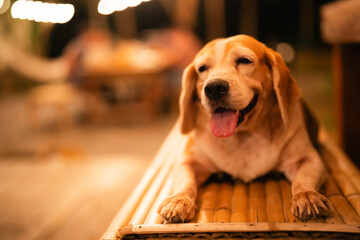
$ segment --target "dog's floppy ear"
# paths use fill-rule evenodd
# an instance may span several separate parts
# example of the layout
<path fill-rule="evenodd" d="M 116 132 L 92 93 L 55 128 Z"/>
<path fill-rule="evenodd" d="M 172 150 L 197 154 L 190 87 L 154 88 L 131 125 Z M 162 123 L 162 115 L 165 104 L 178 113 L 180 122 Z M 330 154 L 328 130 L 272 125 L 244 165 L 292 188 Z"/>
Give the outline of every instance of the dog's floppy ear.
<path fill-rule="evenodd" d="M 180 128 L 183 135 L 189 132 L 193 129 L 195 122 L 195 118 L 197 109 L 195 102 L 197 98 L 196 92 L 197 72 L 196 74 L 194 63 L 190 63 L 184 71 L 182 79 L 182 88 L 179 101 L 180 109 Z"/>
<path fill-rule="evenodd" d="M 289 114 L 295 103 L 300 98 L 301 92 L 296 82 L 282 58 L 280 54 L 276 52 L 269 48 L 267 48 L 266 53 L 267 62 L 270 66 L 272 72 L 273 86 L 276 95 L 280 110 L 282 120 L 285 125 L 288 123 Z"/>

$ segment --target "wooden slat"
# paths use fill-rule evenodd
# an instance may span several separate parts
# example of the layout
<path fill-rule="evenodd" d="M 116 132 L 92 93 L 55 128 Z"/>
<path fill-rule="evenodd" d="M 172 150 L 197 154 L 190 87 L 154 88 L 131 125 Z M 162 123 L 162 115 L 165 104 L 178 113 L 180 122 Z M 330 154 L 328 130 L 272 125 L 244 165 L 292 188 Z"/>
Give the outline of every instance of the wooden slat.
<path fill-rule="evenodd" d="M 280 193 L 281 191 L 283 209 L 286 222 L 291 222 L 289 223 L 298 222 L 302 222 L 297 218 L 295 217 L 291 211 L 291 201 L 292 197 L 291 190 L 291 186 L 289 182 L 285 179 L 281 179 L 280 181 L 279 179 Z"/>
<path fill-rule="evenodd" d="M 326 147 L 331 148 L 339 167 L 346 175 L 353 185 L 357 190 L 358 193 L 360 193 L 360 171 L 354 163 L 341 151 L 335 146 L 332 142 L 328 141 Z"/>
<path fill-rule="evenodd" d="M 248 209 L 247 211 L 248 203 L 248 198 L 247 187 L 244 183 L 240 181 L 236 181 L 236 182 L 234 186 L 232 204 L 232 209 L 231 222 L 235 223 L 236 222 L 245 222 L 247 221 Z"/>
<path fill-rule="evenodd" d="M 351 195 L 346 198 L 351 205 L 359 216 L 360 216 L 360 195 L 358 194 L 353 194 L 355 195 Z"/>
<path fill-rule="evenodd" d="M 360 213 L 360 204 L 358 198 L 354 197 L 350 198 L 348 197 L 359 195 L 360 181 L 360 176 L 359 171 L 353 163 L 331 142 L 329 141 L 327 136 L 324 130 L 322 130 L 320 136 L 320 140 L 322 144 L 320 151 L 324 162 L 330 171 L 330 175 L 334 180 L 333 182 L 330 178 L 329 183 L 325 183 L 325 189 L 327 196 L 334 195 L 340 195 L 339 190 L 337 189 L 337 185 L 341 191 L 344 195 L 348 201 L 346 203 L 351 205 L 352 209 L 355 209 L 357 215 Z M 347 220 L 346 216 L 342 216 L 341 209 L 339 214 L 344 222 L 348 221 L 352 221 L 351 215 Z M 352 173 L 350 177 L 348 173 Z M 346 210 L 350 208 L 345 207 Z M 340 201 L 339 199 L 334 201 Z"/>
<path fill-rule="evenodd" d="M 342 196 L 342 194 L 332 177 L 328 174 L 327 177 L 326 181 L 322 189 L 322 193 L 327 197 L 329 198 L 332 196 Z M 335 224 L 339 224 L 344 223 L 344 222 L 334 207 L 332 206 L 330 209 L 329 215 L 325 218 L 325 222 L 328 223 Z"/>
<path fill-rule="evenodd" d="M 216 199 L 219 186 L 217 183 L 210 183 L 206 186 L 205 187 L 204 192 L 200 201 L 200 207 L 199 212 L 198 223 L 209 223 L 213 222 L 214 218 L 214 212 L 216 204 Z"/>
<path fill-rule="evenodd" d="M 264 222 L 268 221 L 266 207 L 266 203 L 264 186 L 263 182 L 258 181 L 254 181 L 249 184 L 249 218 L 248 218 L 250 222 Z"/>
<path fill-rule="evenodd" d="M 334 169 L 332 172 L 332 175 L 339 187 L 344 195 L 345 196 L 349 196 L 358 193 L 357 190 L 353 184 L 350 180 L 344 173 L 339 171 L 339 170 Z"/>
<path fill-rule="evenodd" d="M 175 148 L 179 151 L 170 152 L 171 154 L 164 156 L 164 160 L 163 165 L 159 172 L 157 174 L 154 180 L 139 204 L 131 219 L 130 224 L 143 224 L 147 215 L 151 208 L 160 190 L 170 175 L 172 169 L 174 165 L 173 162 L 176 158 L 176 156 L 180 154 L 185 145 L 185 140 L 184 138 L 179 142 L 173 142 L 168 148 Z"/>
<path fill-rule="evenodd" d="M 301 222 L 301 220 L 295 217 L 291 211 L 291 201 L 292 197 L 291 190 L 291 186 L 289 182 L 285 179 L 282 179 L 278 181 L 279 190 L 281 193 L 281 202 L 282 210 L 284 211 L 280 211 L 279 207 L 274 204 L 273 205 L 267 205 L 269 206 L 267 207 L 272 209 L 267 211 L 273 211 L 272 215 L 280 215 L 280 218 L 278 222 L 296 222 Z M 305 221 L 308 223 L 325 223 L 325 220 L 322 218 L 312 218 Z M 271 182 L 275 180 L 269 180 L 266 182 Z M 268 216 L 270 220 L 271 215 L 269 213 Z M 281 220 L 282 216 L 283 217 L 282 221 Z"/>
<path fill-rule="evenodd" d="M 191 223 L 197 223 L 199 219 L 199 210 L 201 205 L 201 201 L 203 197 L 204 191 L 205 189 L 202 187 L 201 186 L 198 190 L 198 192 L 196 202 L 196 208 L 197 210 L 195 216 L 190 222 Z"/>
<path fill-rule="evenodd" d="M 343 194 L 346 196 L 357 193 L 357 190 L 353 184 L 350 180 L 342 171 L 339 167 L 339 166 L 334 156 L 329 150 L 330 149 L 322 148 L 321 151 L 322 158 L 324 159 L 324 162 L 329 170 L 330 173 L 333 178 Z"/>
<path fill-rule="evenodd" d="M 343 196 L 334 195 L 334 196 L 329 197 L 329 199 L 332 203 L 338 213 L 344 222 L 344 223 L 349 224 L 360 224 L 360 218 L 355 211 L 346 200 Z"/>
<path fill-rule="evenodd" d="M 331 207 L 329 213 L 329 215 L 323 220 L 327 223 L 332 224 L 344 224 L 344 222 L 334 207 Z"/>
<path fill-rule="evenodd" d="M 325 182 L 322 188 L 322 191 L 325 196 L 329 197 L 335 195 L 339 195 L 341 196 L 342 194 L 340 190 L 336 184 L 333 178 L 333 177 L 328 174 Z"/>
<path fill-rule="evenodd" d="M 156 199 L 150 211 L 149 212 L 147 217 L 145 221 L 145 224 L 160 224 L 163 222 L 163 218 L 157 212 L 158 209 L 162 201 L 167 197 L 171 195 L 172 187 L 173 187 L 173 183 L 172 179 L 170 179 L 166 181 L 164 185 Z"/>
<path fill-rule="evenodd" d="M 360 172 L 358 168 L 354 164 L 334 143 L 330 141 L 324 129 L 321 129 L 319 137 L 321 144 L 320 152 L 326 164 L 344 195 L 348 196 L 355 193 L 360 193 Z"/>
<path fill-rule="evenodd" d="M 219 223 L 224 223 L 231 222 L 231 212 L 232 200 L 233 188 L 232 184 L 228 183 L 229 182 L 224 182 L 219 185 L 219 190 L 217 194 L 217 200 L 215 214 L 214 218 L 214 222 Z"/>
<path fill-rule="evenodd" d="M 270 222 L 284 222 L 285 220 L 284 214 L 283 211 L 283 205 L 282 205 L 280 189 L 277 181 L 275 180 L 267 180 L 265 183 L 266 200 L 266 204 L 268 220 Z"/>

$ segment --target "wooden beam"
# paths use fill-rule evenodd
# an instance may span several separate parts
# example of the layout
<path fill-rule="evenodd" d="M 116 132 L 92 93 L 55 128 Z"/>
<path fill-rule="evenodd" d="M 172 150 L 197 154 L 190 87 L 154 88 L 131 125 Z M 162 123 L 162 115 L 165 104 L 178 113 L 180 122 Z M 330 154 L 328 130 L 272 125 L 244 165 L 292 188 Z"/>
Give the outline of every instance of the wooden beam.
<path fill-rule="evenodd" d="M 203 232 L 207 233 L 220 232 L 268 232 L 268 231 L 275 232 L 287 231 L 294 232 L 300 231 L 313 232 L 330 232 L 353 233 L 360 233 L 360 229 L 358 224 L 337 224 L 315 223 L 307 224 L 309 223 L 273 223 L 266 222 L 262 223 L 232 223 L 220 224 L 216 223 L 200 224 L 189 223 L 187 224 L 171 224 L 163 225 L 165 224 L 143 225 L 133 225 L 122 228 L 121 233 L 124 234 L 149 234 L 156 233 L 154 234 L 167 233 L 196 233 Z"/>

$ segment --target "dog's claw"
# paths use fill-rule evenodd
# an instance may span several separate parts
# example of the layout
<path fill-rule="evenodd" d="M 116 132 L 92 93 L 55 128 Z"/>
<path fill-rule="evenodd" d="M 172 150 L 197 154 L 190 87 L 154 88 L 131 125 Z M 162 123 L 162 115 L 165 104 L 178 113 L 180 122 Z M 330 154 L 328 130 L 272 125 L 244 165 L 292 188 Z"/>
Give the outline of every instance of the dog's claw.
<path fill-rule="evenodd" d="M 163 217 L 165 221 L 163 222 L 168 223 L 182 223 L 191 220 L 195 215 L 195 205 L 191 199 L 189 197 L 181 195 L 175 195 L 169 197 L 162 201 L 162 202 L 157 212 Z"/>
<path fill-rule="evenodd" d="M 304 192 L 296 194 L 292 199 L 291 206 L 291 210 L 295 216 L 304 221 L 309 219 L 313 217 L 315 218 L 319 216 L 324 216 L 328 215 L 331 204 L 329 200 L 324 196 L 314 191 L 310 191 L 308 192 Z"/>

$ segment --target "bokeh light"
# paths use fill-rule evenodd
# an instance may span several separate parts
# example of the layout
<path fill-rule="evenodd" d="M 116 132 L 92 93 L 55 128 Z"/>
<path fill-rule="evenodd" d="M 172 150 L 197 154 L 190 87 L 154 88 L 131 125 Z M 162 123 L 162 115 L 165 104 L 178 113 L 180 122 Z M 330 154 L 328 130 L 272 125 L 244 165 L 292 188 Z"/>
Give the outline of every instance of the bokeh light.
<path fill-rule="evenodd" d="M 148 2 L 151 0 L 100 0 L 98 6 L 98 12 L 103 15 L 108 15 L 113 13 L 116 11 L 121 11 L 126 9 L 129 7 L 135 7 L 142 3 L 143 2 Z"/>
<path fill-rule="evenodd" d="M 14 3 L 11 9 L 11 14 L 13 18 L 18 19 L 23 19 L 32 20 L 37 22 L 60 23 L 65 23 L 71 20 L 75 12 L 75 7 L 71 4 L 64 4 L 48 3 L 44 3 L 39 1 L 35 1 L 19 0 Z"/>
<path fill-rule="evenodd" d="M 278 43 L 276 47 L 276 51 L 280 53 L 283 58 L 284 61 L 287 62 L 292 62 L 294 60 L 295 56 L 295 51 L 293 47 L 290 44 L 282 42 L 283 43 Z"/>

